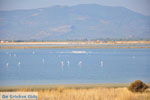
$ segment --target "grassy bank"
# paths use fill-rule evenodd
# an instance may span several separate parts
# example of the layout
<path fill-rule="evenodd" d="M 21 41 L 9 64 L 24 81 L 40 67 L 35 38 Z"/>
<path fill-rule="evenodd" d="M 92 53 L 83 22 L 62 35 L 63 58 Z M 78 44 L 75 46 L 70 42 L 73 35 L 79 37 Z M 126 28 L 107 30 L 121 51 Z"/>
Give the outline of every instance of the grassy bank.
<path fill-rule="evenodd" d="M 141 93 L 134 93 L 130 92 L 127 88 L 96 88 L 84 89 L 86 88 L 80 89 L 76 89 L 72 88 L 72 89 L 63 88 L 59 88 L 55 90 L 43 90 L 45 91 L 40 90 L 38 91 L 39 95 L 39 99 L 42 100 L 150 100 L 150 96 L 149 92 Z M 22 89 L 21 91 L 23 91 Z"/>
<path fill-rule="evenodd" d="M 147 91 L 143 93 L 133 93 L 128 90 L 127 87 L 130 84 L 71 84 L 69 85 L 41 85 L 25 86 L 21 86 L 5 87 L 1 87 L 1 91 L 9 91 L 26 92 L 38 92 L 39 98 L 39 100 L 150 100 L 150 92 L 148 91 Z"/>

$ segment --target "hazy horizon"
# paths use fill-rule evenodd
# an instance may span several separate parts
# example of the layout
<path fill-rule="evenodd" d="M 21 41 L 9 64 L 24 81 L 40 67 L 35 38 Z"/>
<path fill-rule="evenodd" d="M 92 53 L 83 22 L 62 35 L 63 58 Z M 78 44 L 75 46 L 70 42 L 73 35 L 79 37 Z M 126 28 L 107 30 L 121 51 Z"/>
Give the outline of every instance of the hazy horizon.
<path fill-rule="evenodd" d="M 69 0 L 31 0 L 33 1 L 29 0 L 20 0 L 22 1 L 18 0 L 0 0 L 0 10 L 12 10 L 27 9 L 31 9 L 44 8 L 53 6 L 58 5 L 69 6 L 83 4 L 96 4 L 104 6 L 118 6 L 127 8 L 131 10 L 142 14 L 148 16 L 150 16 L 150 10 L 149 12 L 150 6 L 149 8 L 150 1 L 148 0 L 121 0 L 123 1 L 114 0 L 86 0 L 87 1 L 83 0 L 84 1 L 76 0 L 77 1 Z"/>

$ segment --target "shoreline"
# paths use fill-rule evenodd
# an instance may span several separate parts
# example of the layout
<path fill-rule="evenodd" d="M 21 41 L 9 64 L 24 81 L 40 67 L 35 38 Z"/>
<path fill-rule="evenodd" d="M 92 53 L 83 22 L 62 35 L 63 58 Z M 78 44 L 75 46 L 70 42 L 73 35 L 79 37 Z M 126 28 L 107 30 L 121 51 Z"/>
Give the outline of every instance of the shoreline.
<path fill-rule="evenodd" d="M 120 88 L 127 87 L 131 84 L 129 83 L 101 83 L 93 84 L 89 84 L 83 83 L 85 84 L 54 84 L 40 85 L 24 85 L 10 86 L 0 86 L 0 91 L 4 91 L 15 90 L 13 91 L 20 89 L 26 89 L 41 90 L 53 89 L 62 88 L 66 88 L 71 89 L 69 88 L 79 89 L 83 89 L 98 88 Z M 146 83 L 147 84 L 150 88 L 150 83 Z"/>
<path fill-rule="evenodd" d="M 150 41 L 65 41 L 63 42 L 59 41 L 55 42 L 51 41 L 52 42 L 0 42 L 0 45 L 38 45 L 42 44 L 40 45 L 47 44 L 55 44 L 53 45 L 60 44 L 65 44 L 63 45 L 68 44 L 113 44 L 111 45 L 116 44 L 133 44 L 131 45 L 136 44 L 150 44 Z"/>
<path fill-rule="evenodd" d="M 69 88 L 80 89 L 78 88 L 82 89 L 97 88 L 101 87 L 106 88 L 114 88 L 125 87 L 129 86 L 129 83 L 105 83 L 93 84 L 89 84 L 83 83 L 85 84 L 55 84 L 41 85 L 24 85 L 10 86 L 0 86 L 0 91 L 7 91 L 11 90 L 26 89 L 32 89 L 36 90 L 43 89 L 41 90 L 45 89 L 43 90 L 47 89 L 45 90 L 50 89 L 65 88 Z"/>
<path fill-rule="evenodd" d="M 82 48 L 85 49 L 95 49 L 112 48 L 150 48 L 150 41 L 67 41 L 65 42 L 6 42 L 0 43 L 0 49 L 75 49 L 73 48 L 78 49 Z M 149 45 L 147 46 L 141 46 L 143 45 Z M 138 45 L 140 46 L 135 46 Z"/>
<path fill-rule="evenodd" d="M 0 43 L 0 49 L 75 49 L 73 48 L 78 49 L 82 48 L 85 49 L 100 49 L 107 48 L 105 49 L 110 48 L 150 48 L 150 41 L 77 41 L 73 42 L 69 41 L 70 42 L 10 42 Z M 141 46 L 143 45 L 148 45 L 146 46 Z"/>

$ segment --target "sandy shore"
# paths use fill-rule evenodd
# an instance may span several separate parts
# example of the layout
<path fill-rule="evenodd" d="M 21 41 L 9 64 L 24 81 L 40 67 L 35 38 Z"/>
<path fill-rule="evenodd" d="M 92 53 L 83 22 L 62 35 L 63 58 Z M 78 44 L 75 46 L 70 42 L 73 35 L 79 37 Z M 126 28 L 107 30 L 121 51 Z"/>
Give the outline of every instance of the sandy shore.
<path fill-rule="evenodd" d="M 92 49 L 109 48 L 150 48 L 149 43 L 150 45 L 150 41 L 105 41 L 107 42 L 101 41 L 84 41 L 86 42 L 81 41 L 78 41 L 74 42 L 12 42 L 4 43 L 0 43 L 0 49 L 45 49 L 43 48 L 48 49 L 66 49 L 79 48 Z M 143 45 L 148 45 L 146 46 L 142 46 Z M 136 46 L 136 45 L 140 45 L 140 46 Z"/>
<path fill-rule="evenodd" d="M 0 45 L 35 45 L 38 44 L 36 45 L 45 44 L 150 44 L 150 41 L 71 41 L 61 42 L 57 41 L 59 42 L 1 42 Z"/>

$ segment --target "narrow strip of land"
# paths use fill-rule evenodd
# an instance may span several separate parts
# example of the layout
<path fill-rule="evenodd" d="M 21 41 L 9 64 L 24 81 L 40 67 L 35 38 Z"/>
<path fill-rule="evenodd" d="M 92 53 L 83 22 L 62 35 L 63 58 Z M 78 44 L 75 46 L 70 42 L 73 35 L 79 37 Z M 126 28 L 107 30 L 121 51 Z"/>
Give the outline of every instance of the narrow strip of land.
<path fill-rule="evenodd" d="M 0 49 L 45 49 L 43 48 L 48 49 L 65 49 L 82 48 L 92 49 L 109 48 L 150 48 L 150 41 L 68 41 L 66 42 L 1 42 L 0 45 Z"/>
<path fill-rule="evenodd" d="M 0 45 L 33 45 L 48 44 L 150 44 L 150 41 L 59 41 L 55 42 L 51 41 L 53 42 L 0 42 Z"/>

